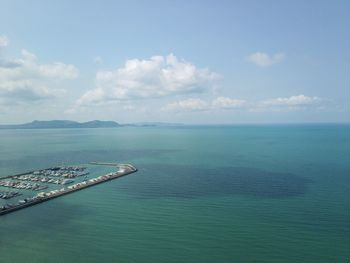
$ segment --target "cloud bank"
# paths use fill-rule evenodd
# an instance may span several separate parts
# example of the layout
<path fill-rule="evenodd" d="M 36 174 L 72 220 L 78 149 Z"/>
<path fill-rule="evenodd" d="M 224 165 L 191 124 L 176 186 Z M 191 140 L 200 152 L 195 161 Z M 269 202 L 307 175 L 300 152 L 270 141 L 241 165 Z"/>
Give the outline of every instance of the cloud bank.
<path fill-rule="evenodd" d="M 251 111 L 293 111 L 311 109 L 319 107 L 325 100 L 319 97 L 315 96 L 306 96 L 301 94 L 297 95 L 288 97 L 282 97 L 265 100 L 258 102 L 255 107 L 252 108 Z"/>
<path fill-rule="evenodd" d="M 232 110 L 243 110 L 253 112 L 283 111 L 292 111 L 310 109 L 315 108 L 321 105 L 324 100 L 320 98 L 315 96 L 311 97 L 303 95 L 295 95 L 297 96 L 283 97 L 270 99 L 259 101 L 250 101 L 220 96 L 209 101 L 198 98 L 192 98 L 176 101 L 168 104 L 161 109 L 165 111 L 181 112 L 190 111 L 188 112 L 199 111 Z"/>
<path fill-rule="evenodd" d="M 165 111 L 208 111 L 222 109 L 240 109 L 247 106 L 247 102 L 244 100 L 233 99 L 228 97 L 218 97 L 210 101 L 208 101 L 198 98 L 192 98 L 176 101 L 168 104 L 162 109 Z"/>
<path fill-rule="evenodd" d="M 61 96 L 66 93 L 64 89 L 55 87 L 62 80 L 69 80 L 74 79 L 78 76 L 79 72 L 75 66 L 58 62 L 47 64 L 40 64 L 35 54 L 23 49 L 20 58 L 11 60 L 7 60 L 0 57 L 0 93 L 3 103 L 10 100 L 12 104 L 14 102 L 32 101 L 46 99 Z"/>
<path fill-rule="evenodd" d="M 317 103 L 318 103 L 322 100 L 320 98 L 315 96 L 313 97 L 309 97 L 301 94 L 301 95 L 286 97 L 283 98 L 283 97 L 267 100 L 263 101 L 262 104 L 268 106 L 302 106 L 311 105 Z"/>
<path fill-rule="evenodd" d="M 244 100 L 234 99 L 227 97 L 218 97 L 212 101 L 212 104 L 213 108 L 226 109 L 234 109 L 241 108 L 247 105 L 247 101 Z"/>
<path fill-rule="evenodd" d="M 92 103 L 96 104 L 111 101 L 118 101 L 140 99 L 145 99 L 206 92 L 212 88 L 214 81 L 218 79 L 219 75 L 204 68 L 198 68 L 194 65 L 184 60 L 180 60 L 172 53 L 167 56 L 154 56 L 149 59 L 143 60 L 135 59 L 127 60 L 124 66 L 115 70 L 106 70 L 97 72 L 96 77 L 96 88 L 88 91 L 79 98 L 77 102 L 78 106 L 88 105 Z"/>

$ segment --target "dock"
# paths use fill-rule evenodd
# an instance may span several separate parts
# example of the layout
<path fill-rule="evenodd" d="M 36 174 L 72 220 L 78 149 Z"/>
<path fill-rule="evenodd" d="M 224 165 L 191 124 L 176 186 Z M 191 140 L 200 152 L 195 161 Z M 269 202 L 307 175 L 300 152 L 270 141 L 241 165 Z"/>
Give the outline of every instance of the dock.
<path fill-rule="evenodd" d="M 5 209 L 0 210 L 0 216 L 22 209 L 51 200 L 52 199 L 78 191 L 115 179 L 128 175 L 132 173 L 137 172 L 137 168 L 130 164 L 113 164 L 113 166 L 119 167 L 118 171 L 113 172 L 94 178 L 66 187 L 68 188 L 63 188 L 59 190 L 55 190 L 50 192 L 42 192 L 37 195 L 30 200 L 20 204 L 14 205 Z M 95 162 L 94 164 L 98 164 L 102 165 L 102 163 Z M 111 163 L 107 165 L 112 165 Z"/>

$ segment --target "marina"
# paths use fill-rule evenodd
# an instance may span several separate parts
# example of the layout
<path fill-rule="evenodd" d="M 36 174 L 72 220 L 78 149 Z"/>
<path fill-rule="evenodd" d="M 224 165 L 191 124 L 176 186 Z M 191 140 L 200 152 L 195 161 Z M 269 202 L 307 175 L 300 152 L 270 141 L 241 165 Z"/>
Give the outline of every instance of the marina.
<path fill-rule="evenodd" d="M 5 179 L 0 179 L 0 186 L 4 187 L 37 191 L 46 189 L 49 187 L 45 184 L 35 183 L 31 183 L 32 181 L 50 184 L 62 185 L 62 188 L 40 192 L 33 196 L 21 199 L 14 203 L 7 203 L 0 206 L 0 216 L 12 212 L 37 204 L 77 191 L 114 179 L 133 173 L 137 171 L 135 167 L 129 164 L 116 164 L 108 164 L 117 168 L 117 170 L 94 178 L 86 178 L 89 173 L 86 167 L 74 166 L 69 166 L 55 167 L 42 170 L 28 172 L 24 174 L 4 177 Z M 22 193 L 13 191 L 0 191 L 0 199 L 10 199 L 22 195 Z M 83 180 L 77 183 L 74 183 L 74 179 L 67 179 L 72 178 L 81 177 L 84 176 Z M 103 163 L 94 162 L 93 165 L 103 165 Z"/>
<path fill-rule="evenodd" d="M 0 193 L 0 198 L 3 199 L 10 199 L 17 196 L 22 195 L 18 192 L 7 191 L 3 191 L 1 192 Z"/>

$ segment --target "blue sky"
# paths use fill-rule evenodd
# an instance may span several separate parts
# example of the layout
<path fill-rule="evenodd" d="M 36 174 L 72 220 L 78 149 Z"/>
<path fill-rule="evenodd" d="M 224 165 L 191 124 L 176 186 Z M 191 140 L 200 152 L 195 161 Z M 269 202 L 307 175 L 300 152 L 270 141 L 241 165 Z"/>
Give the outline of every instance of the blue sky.
<path fill-rule="evenodd" d="M 81 121 L 96 119 L 107 119 L 122 122 L 156 121 L 194 123 L 350 122 L 350 1 L 122 1 L 0 1 L 0 123 L 14 123 L 30 121 L 34 119 L 71 119 Z"/>

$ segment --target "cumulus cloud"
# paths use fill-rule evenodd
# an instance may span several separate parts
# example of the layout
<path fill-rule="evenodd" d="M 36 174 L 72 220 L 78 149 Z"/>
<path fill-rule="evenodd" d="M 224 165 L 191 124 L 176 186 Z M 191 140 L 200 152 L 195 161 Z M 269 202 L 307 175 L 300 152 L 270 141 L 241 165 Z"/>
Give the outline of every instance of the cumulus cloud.
<path fill-rule="evenodd" d="M 32 78 L 47 78 L 68 79 L 74 79 L 78 76 L 79 70 L 74 66 L 69 64 L 65 64 L 61 62 L 57 62 L 49 64 L 42 64 L 38 63 L 36 55 L 31 53 L 23 48 L 22 53 L 22 59 L 15 60 L 20 66 L 17 71 L 12 71 L 13 74 L 17 74 L 21 76 L 27 75 L 25 76 Z"/>
<path fill-rule="evenodd" d="M 247 61 L 251 62 L 260 67 L 268 67 L 281 62 L 285 59 L 285 54 L 283 53 L 276 53 L 272 55 L 270 55 L 266 53 L 261 52 L 257 52 L 252 54 L 250 54 L 247 58 L 246 57 Z"/>
<path fill-rule="evenodd" d="M 7 36 L 5 35 L 0 35 L 0 48 L 8 46 L 9 42 L 9 40 Z"/>
<path fill-rule="evenodd" d="M 54 97 L 58 97 L 63 95 L 67 92 L 62 89 L 51 89 L 46 86 L 39 86 L 37 82 L 34 86 L 32 81 L 21 80 L 19 81 L 13 81 L 7 82 L 3 84 L 0 84 L 0 93 L 3 98 L 6 98 L 11 100 L 30 101 L 45 99 Z"/>
<path fill-rule="evenodd" d="M 229 109 L 240 108 L 244 106 L 246 106 L 247 102 L 244 100 L 234 99 L 227 97 L 218 97 L 212 101 L 212 105 L 214 108 Z"/>
<path fill-rule="evenodd" d="M 77 102 L 78 106 L 114 100 L 120 101 L 125 100 L 142 99 L 163 97 L 184 94 L 200 93 L 208 91 L 213 86 L 213 82 L 220 77 L 219 75 L 206 69 L 198 69 L 195 65 L 183 60 L 179 60 L 175 55 L 171 54 L 167 56 L 154 56 L 149 59 L 143 60 L 135 59 L 127 60 L 124 66 L 115 70 L 109 71 L 108 70 L 100 71 L 96 74 L 96 89 L 87 91 Z"/>
<path fill-rule="evenodd" d="M 208 108 L 208 103 L 205 101 L 201 99 L 197 98 L 190 98 L 188 99 L 181 100 L 179 101 L 173 102 L 164 107 L 163 110 L 170 111 L 177 111 L 181 110 L 190 111 L 196 111 L 207 110 Z"/>
<path fill-rule="evenodd" d="M 78 70 L 75 66 L 59 62 L 48 64 L 42 64 L 38 62 L 37 56 L 24 49 L 22 51 L 22 56 L 18 59 L 10 60 L 0 59 L 0 92 L 1 96 L 10 100 L 30 101 L 44 99 L 61 96 L 65 93 L 65 90 L 60 88 L 55 88 L 53 84 L 60 80 L 75 79 L 78 75 Z"/>
<path fill-rule="evenodd" d="M 97 104 L 103 101 L 105 94 L 103 89 L 99 88 L 98 89 L 90 90 L 85 93 L 81 98 L 77 100 L 77 104 L 79 105 L 88 104 Z"/>
<path fill-rule="evenodd" d="M 0 57 L 0 68 L 12 68 L 20 66 L 20 64 L 18 62 L 5 60 Z"/>

